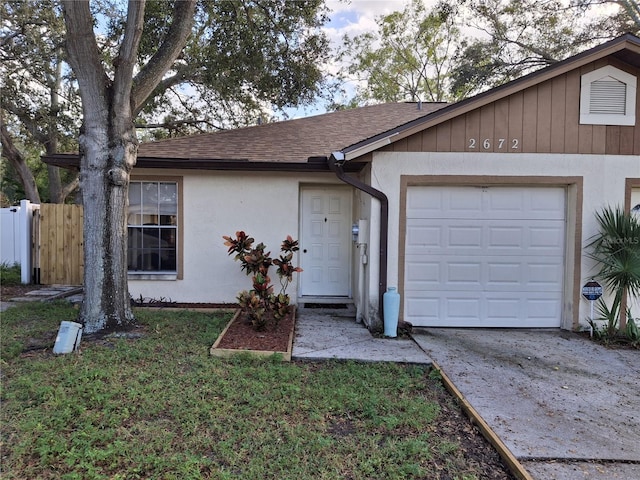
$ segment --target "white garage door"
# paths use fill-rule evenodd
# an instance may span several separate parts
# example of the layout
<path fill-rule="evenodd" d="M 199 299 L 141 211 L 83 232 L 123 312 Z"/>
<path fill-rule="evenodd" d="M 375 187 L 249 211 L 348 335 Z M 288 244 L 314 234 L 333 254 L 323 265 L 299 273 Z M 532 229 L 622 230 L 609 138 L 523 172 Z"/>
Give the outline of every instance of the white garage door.
<path fill-rule="evenodd" d="M 565 241 L 565 189 L 557 187 L 409 187 L 407 194 L 407 221 L 405 258 L 404 319 L 416 326 L 490 327 L 559 327 L 561 323 Z"/>

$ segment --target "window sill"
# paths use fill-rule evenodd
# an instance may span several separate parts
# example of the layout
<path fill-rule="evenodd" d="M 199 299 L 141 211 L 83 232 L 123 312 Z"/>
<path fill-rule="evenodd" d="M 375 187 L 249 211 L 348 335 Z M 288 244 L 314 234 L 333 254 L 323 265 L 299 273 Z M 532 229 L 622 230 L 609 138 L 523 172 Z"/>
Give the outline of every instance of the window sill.
<path fill-rule="evenodd" d="M 164 281 L 174 281 L 178 279 L 177 273 L 169 272 L 157 272 L 159 273 L 143 272 L 139 273 L 135 272 L 128 272 L 128 280 L 141 280 Z"/>

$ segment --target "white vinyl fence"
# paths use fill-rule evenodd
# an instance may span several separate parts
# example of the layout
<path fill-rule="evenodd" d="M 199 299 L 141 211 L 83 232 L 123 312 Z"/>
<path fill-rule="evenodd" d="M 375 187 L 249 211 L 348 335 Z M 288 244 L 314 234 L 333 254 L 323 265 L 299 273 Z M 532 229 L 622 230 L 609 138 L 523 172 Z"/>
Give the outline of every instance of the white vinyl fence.
<path fill-rule="evenodd" d="M 27 200 L 22 200 L 19 206 L 0 209 L 0 262 L 12 265 L 19 262 L 21 266 L 21 281 L 25 284 L 31 283 L 32 263 L 31 247 L 32 241 L 32 221 L 33 211 L 39 208 L 39 204 L 33 204 Z"/>

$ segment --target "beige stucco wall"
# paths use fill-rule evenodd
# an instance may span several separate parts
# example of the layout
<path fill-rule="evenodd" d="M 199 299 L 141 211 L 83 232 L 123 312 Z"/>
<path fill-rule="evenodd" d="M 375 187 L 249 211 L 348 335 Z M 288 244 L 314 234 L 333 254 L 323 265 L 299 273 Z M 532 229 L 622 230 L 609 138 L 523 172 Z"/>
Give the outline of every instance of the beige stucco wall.
<path fill-rule="evenodd" d="M 358 321 L 370 326 L 378 320 L 378 289 L 379 269 L 380 265 L 378 260 L 380 248 L 379 235 L 380 207 L 379 201 L 363 191 L 354 191 L 355 199 L 354 222 L 365 220 L 367 224 L 367 231 L 361 235 L 362 243 L 357 245 L 353 258 L 356 281 L 353 291 L 353 299 L 356 306 L 356 317 Z M 371 167 L 367 166 L 357 178 L 365 184 L 371 184 Z"/>
<path fill-rule="evenodd" d="M 279 255 L 279 246 L 288 234 L 299 239 L 299 188 L 301 184 L 338 183 L 334 174 L 305 175 L 264 173 L 254 174 L 224 172 L 176 171 L 161 171 L 162 176 L 183 176 L 183 235 L 184 247 L 183 280 L 129 280 L 129 291 L 134 298 L 143 297 L 154 299 L 162 298 L 183 302 L 207 302 L 234 303 L 239 290 L 251 288 L 251 280 L 240 270 L 240 264 L 227 255 L 227 249 L 224 245 L 223 235 L 234 235 L 237 230 L 242 230 L 267 246 L 273 256 Z M 297 285 L 295 281 L 286 291 L 295 302 Z M 133 172 L 138 175 L 152 175 L 157 172 L 140 170 Z M 278 280 L 274 270 L 271 282 L 278 286 Z M 294 262 L 299 263 L 296 255 Z"/>
<path fill-rule="evenodd" d="M 280 243 L 288 233 L 299 239 L 299 193 L 301 185 L 335 184 L 342 185 L 333 174 L 240 174 L 233 172 L 170 171 L 162 171 L 162 176 L 181 176 L 183 180 L 184 274 L 182 280 L 129 280 L 129 289 L 133 297 L 162 298 L 185 302 L 234 302 L 239 289 L 250 288 L 250 279 L 240 271 L 240 265 L 227 255 L 221 236 L 234 234 L 236 230 L 244 230 L 258 241 L 264 242 L 274 255 L 278 253 Z M 624 204 L 625 178 L 640 178 L 640 158 L 632 156 L 534 154 L 502 155 L 475 153 L 389 153 L 375 153 L 373 163 L 359 175 L 359 179 L 384 192 L 389 197 L 388 286 L 399 286 L 401 226 L 400 179 L 402 175 L 525 176 L 583 177 L 582 211 L 582 245 L 586 244 L 596 228 L 593 212 L 607 204 Z M 352 245 L 352 290 L 359 320 L 370 325 L 378 321 L 378 297 L 380 204 L 367 194 L 354 190 L 354 222 L 365 218 L 370 224 L 365 246 Z M 580 264 L 580 286 L 590 279 L 593 264 L 583 255 Z M 589 302 L 580 299 L 578 317 L 582 323 L 589 313 Z M 297 282 L 293 282 L 288 291 L 294 301 L 297 296 Z M 563 320 L 564 328 L 572 328 L 571 317 Z M 139 175 L 154 175 L 153 171 L 135 171 Z M 566 316 L 570 317 L 575 305 L 568 305 Z M 565 303 L 573 303 L 573 298 L 566 298 Z M 361 257 L 366 251 L 366 265 Z"/>
<path fill-rule="evenodd" d="M 522 176 L 544 176 L 583 177 L 582 230 L 582 245 L 586 245 L 596 230 L 594 212 L 606 205 L 624 205 L 626 178 L 640 178 L 640 157 L 630 156 L 540 154 L 519 154 L 515 155 L 472 153 L 415 153 L 381 152 L 374 155 L 371 174 L 372 186 L 384 192 L 389 197 L 389 227 L 388 286 L 399 286 L 400 212 L 400 195 L 401 175 Z M 582 254 L 580 273 L 580 286 L 590 279 L 593 272 L 593 263 Z M 580 300 L 578 319 L 583 324 L 589 313 L 589 303 L 585 300 Z M 372 207 L 371 226 L 372 237 L 379 227 L 379 219 L 375 215 L 376 207 Z M 369 304 L 377 304 L 377 294 L 375 289 L 369 289 Z M 564 328 L 573 328 L 572 318 L 563 318 L 562 324 Z M 378 261 L 372 254 L 370 264 Z M 571 311 L 576 305 L 569 305 L 567 311 Z M 572 298 L 565 298 L 565 303 L 572 302 Z M 375 271 L 375 266 L 371 264 L 371 271 Z"/>

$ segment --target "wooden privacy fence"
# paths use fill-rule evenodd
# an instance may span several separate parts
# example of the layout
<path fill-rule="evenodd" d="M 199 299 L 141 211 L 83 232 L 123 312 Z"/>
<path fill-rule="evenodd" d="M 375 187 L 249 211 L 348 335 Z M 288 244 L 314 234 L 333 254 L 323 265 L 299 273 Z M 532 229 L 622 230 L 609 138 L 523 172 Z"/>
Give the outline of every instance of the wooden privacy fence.
<path fill-rule="evenodd" d="M 83 285 L 84 262 L 83 257 L 83 209 L 81 205 L 52 204 L 41 204 L 38 212 L 34 212 L 33 221 L 33 246 L 34 280 L 38 283 L 49 285 L 53 284 L 76 285 Z"/>

